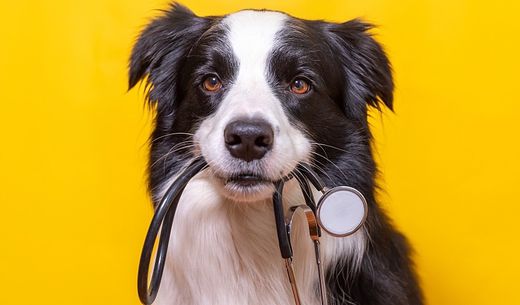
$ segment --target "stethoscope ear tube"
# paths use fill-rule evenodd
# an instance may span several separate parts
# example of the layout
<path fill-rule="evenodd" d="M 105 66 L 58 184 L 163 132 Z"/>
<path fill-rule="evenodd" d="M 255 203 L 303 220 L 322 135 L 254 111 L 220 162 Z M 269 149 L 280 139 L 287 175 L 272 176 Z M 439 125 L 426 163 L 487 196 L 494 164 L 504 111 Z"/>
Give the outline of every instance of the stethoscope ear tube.
<path fill-rule="evenodd" d="M 275 191 L 273 195 L 273 208 L 275 219 L 277 233 L 279 245 L 280 250 L 282 258 L 287 259 L 293 256 L 292 248 L 290 243 L 290 239 L 288 234 L 286 225 L 283 204 L 283 195 L 284 181 L 283 179 L 275 183 Z"/>
<path fill-rule="evenodd" d="M 312 191 L 308 182 L 309 180 L 317 190 L 323 191 L 326 188 L 323 182 L 307 164 L 300 164 L 295 172 L 286 177 L 276 182 L 275 183 L 275 191 L 273 195 L 273 208 L 279 245 L 282 258 L 286 259 L 291 258 L 293 254 L 289 233 L 286 226 L 283 203 L 283 192 L 285 181 L 295 177 L 299 184 L 306 204 L 316 216 L 317 210 L 317 206 L 314 200 Z M 321 231 L 318 226 L 318 233 L 321 237 Z"/>
<path fill-rule="evenodd" d="M 142 303 L 148 305 L 152 304 L 157 296 L 164 268 L 165 262 L 172 225 L 176 209 L 181 195 L 184 189 L 190 180 L 206 166 L 204 159 L 200 157 L 191 162 L 173 183 L 166 192 L 156 209 L 146 236 L 141 255 L 138 273 L 138 291 L 139 297 Z M 158 248 L 150 283 L 148 284 L 149 267 L 154 244 L 160 229 L 161 231 Z"/>
<path fill-rule="evenodd" d="M 306 205 L 310 208 L 315 215 L 317 215 L 317 213 L 318 205 L 316 204 L 312 190 L 306 177 L 301 172 L 297 171 L 296 170 L 293 174 L 297 180 L 299 184 L 301 190 L 303 194 Z M 321 237 L 321 229 L 318 225 L 317 229 L 318 231 L 318 237 Z"/>
<path fill-rule="evenodd" d="M 304 175 L 299 172 L 295 171 L 293 174 L 298 182 L 301 190 L 303 194 L 306 205 L 316 214 L 317 210 L 317 206 L 314 200 L 313 194 L 307 179 Z"/>
<path fill-rule="evenodd" d="M 312 169 L 309 165 L 302 163 L 300 163 L 297 168 L 297 172 L 301 173 L 302 174 L 298 176 L 305 176 L 313 185 L 318 191 L 323 191 L 326 187 L 324 183 L 318 175 Z"/>

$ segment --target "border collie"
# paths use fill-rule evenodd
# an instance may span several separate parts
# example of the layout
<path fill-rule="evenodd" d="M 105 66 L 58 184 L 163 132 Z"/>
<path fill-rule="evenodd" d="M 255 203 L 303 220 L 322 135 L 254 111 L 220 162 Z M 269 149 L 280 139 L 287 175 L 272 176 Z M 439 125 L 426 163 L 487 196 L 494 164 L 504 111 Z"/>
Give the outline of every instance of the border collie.
<path fill-rule="evenodd" d="M 311 165 L 329 187 L 347 185 L 361 190 L 368 202 L 369 214 L 363 228 L 348 238 L 337 238 L 324 234 L 321 240 L 329 304 L 388 305 L 422 304 L 422 296 L 410 258 L 408 242 L 392 225 L 375 200 L 375 182 L 376 168 L 371 149 L 371 135 L 367 121 L 368 108 L 392 107 L 393 83 L 390 64 L 382 48 L 367 32 L 372 26 L 359 20 L 335 23 L 299 19 L 280 12 L 263 10 L 245 10 L 223 16 L 200 17 L 175 2 L 163 15 L 153 20 L 140 35 L 132 51 L 129 70 L 129 88 L 146 79 L 147 97 L 155 114 L 149 165 L 149 188 L 156 204 L 182 167 L 197 156 L 203 156 L 209 165 L 189 183 L 180 201 L 173 227 L 165 271 L 155 304 L 282 305 L 294 304 L 283 260 L 280 256 L 272 208 L 273 182 L 288 174 L 301 162 Z M 318 280 L 312 244 L 303 224 L 293 231 L 294 266 L 303 305 L 319 305 Z M 288 207 L 303 202 L 298 184 L 290 180 L 284 190 L 284 204 Z"/>

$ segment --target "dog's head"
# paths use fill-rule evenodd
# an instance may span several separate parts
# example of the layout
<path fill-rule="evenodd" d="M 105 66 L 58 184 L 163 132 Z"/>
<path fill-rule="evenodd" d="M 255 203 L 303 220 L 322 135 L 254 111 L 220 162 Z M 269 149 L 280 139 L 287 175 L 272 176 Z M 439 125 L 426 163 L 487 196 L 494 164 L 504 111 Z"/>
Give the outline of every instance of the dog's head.
<path fill-rule="evenodd" d="M 156 111 L 155 128 L 151 140 L 150 182 L 152 187 L 157 187 L 173 176 L 186 160 L 201 154 L 209 165 L 211 179 L 222 186 L 222 194 L 237 201 L 249 201 L 270 197 L 273 191 L 272 182 L 290 173 L 299 162 L 308 162 L 326 171 L 331 165 L 356 172 L 355 164 L 371 161 L 367 120 L 367 106 L 379 107 L 381 102 L 391 108 L 393 85 L 389 63 L 382 49 L 367 32 L 371 25 L 355 20 L 341 23 L 301 20 L 279 12 L 247 10 L 221 17 L 198 17 L 183 6 L 175 4 L 164 15 L 154 20 L 142 33 L 133 49 L 130 65 L 130 89 L 147 76 L 148 98 Z"/>

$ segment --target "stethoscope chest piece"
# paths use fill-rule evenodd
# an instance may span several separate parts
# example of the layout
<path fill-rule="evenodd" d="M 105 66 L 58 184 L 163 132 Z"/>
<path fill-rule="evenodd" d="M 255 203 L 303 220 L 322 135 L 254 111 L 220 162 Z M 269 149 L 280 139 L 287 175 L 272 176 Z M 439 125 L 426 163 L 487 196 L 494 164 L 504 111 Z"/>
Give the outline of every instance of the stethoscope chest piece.
<path fill-rule="evenodd" d="M 357 190 L 353 188 L 345 186 L 339 186 L 325 191 L 323 196 L 319 199 L 318 204 L 317 217 L 321 228 L 331 235 L 338 237 L 343 237 L 348 236 L 356 232 L 363 224 L 366 219 L 367 213 L 367 202 L 363 195 Z"/>

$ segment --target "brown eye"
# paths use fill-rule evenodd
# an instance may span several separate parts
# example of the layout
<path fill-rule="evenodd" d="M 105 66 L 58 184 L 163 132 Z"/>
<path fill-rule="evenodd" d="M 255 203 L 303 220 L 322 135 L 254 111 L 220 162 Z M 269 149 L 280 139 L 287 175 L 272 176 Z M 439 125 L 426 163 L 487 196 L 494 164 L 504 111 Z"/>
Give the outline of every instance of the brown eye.
<path fill-rule="evenodd" d="M 301 78 L 298 78 L 294 80 L 293 81 L 290 85 L 290 89 L 292 93 L 302 95 L 300 94 L 304 94 L 310 91 L 311 87 L 309 83 L 305 80 Z"/>
<path fill-rule="evenodd" d="M 205 78 L 202 85 L 203 89 L 210 92 L 215 92 L 221 89 L 222 85 L 221 81 L 220 80 L 217 76 L 213 75 L 210 75 Z"/>

